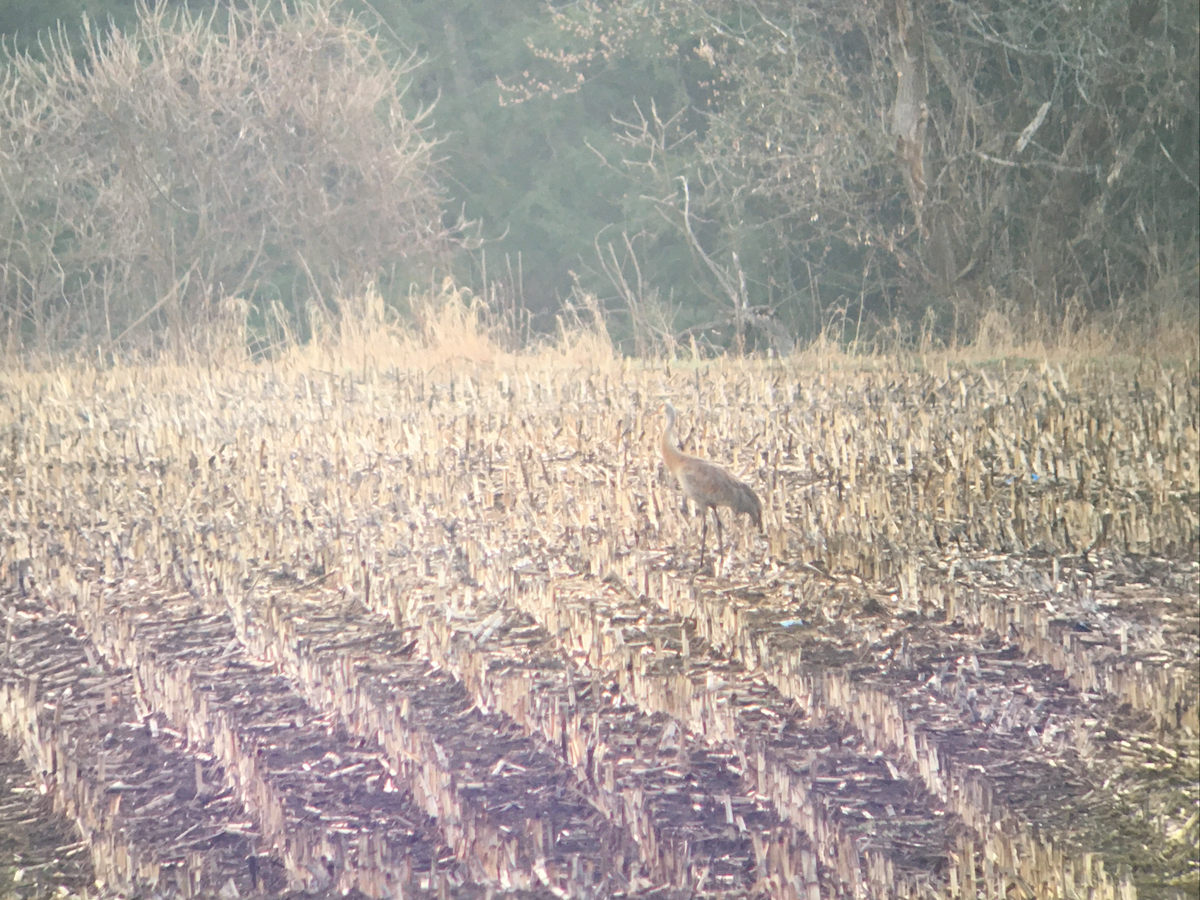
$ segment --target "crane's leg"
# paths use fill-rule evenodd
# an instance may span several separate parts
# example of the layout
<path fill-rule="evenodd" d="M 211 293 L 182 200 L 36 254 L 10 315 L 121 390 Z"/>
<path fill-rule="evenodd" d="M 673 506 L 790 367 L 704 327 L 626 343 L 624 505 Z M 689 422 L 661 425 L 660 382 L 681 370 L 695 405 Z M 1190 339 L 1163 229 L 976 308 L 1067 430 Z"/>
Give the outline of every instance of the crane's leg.
<path fill-rule="evenodd" d="M 717 512 L 716 507 L 712 507 L 712 512 L 717 525 L 718 541 L 718 552 L 719 556 L 723 556 L 723 530 L 722 523 Z"/>
<path fill-rule="evenodd" d="M 707 529 L 707 519 L 708 507 L 700 507 L 702 518 L 702 537 L 700 555 L 699 567 L 703 568 L 704 557 L 705 553 Z"/>

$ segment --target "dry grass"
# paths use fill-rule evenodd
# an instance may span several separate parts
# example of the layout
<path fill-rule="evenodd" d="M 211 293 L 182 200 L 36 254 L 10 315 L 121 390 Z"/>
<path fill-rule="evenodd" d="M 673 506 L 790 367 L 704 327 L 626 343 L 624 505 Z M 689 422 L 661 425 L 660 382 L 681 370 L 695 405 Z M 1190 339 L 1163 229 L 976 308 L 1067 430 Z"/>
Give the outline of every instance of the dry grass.
<path fill-rule="evenodd" d="M 392 627 L 490 712 L 500 712 L 569 769 L 612 828 L 643 834 L 631 865 L 647 883 L 697 884 L 706 869 L 654 804 L 679 786 L 648 788 L 644 753 L 667 775 L 711 752 L 740 762 L 722 770 L 745 794 L 696 803 L 724 829 L 737 809 L 750 825 L 735 834 L 738 888 L 798 898 L 818 889 L 787 874 L 818 869 L 845 891 L 867 883 L 873 895 L 1003 897 L 1015 877 L 1058 894 L 1086 883 L 1097 897 L 1186 882 L 1196 836 L 1194 775 L 1196 619 L 1182 600 L 1195 585 L 1200 532 L 1200 392 L 1194 363 L 1110 367 L 1087 359 L 972 365 L 949 355 L 857 359 L 825 346 L 790 359 L 633 362 L 616 358 L 601 328 L 569 330 L 535 353 L 505 354 L 488 340 L 482 306 L 448 282 L 438 297 L 414 301 L 411 324 L 387 320 L 380 299 L 368 294 L 324 341 L 255 365 L 229 354 L 218 364 L 6 373 L 0 381 L 1 566 L 11 588 L 69 611 L 115 666 L 135 658 L 149 699 L 185 719 L 194 688 L 152 668 L 165 650 L 137 643 L 140 624 L 171 613 L 185 634 L 197 607 L 221 620 L 216 643 L 242 642 L 258 658 L 277 659 L 310 702 L 377 740 L 458 849 L 472 801 L 422 729 L 387 735 L 370 691 L 328 687 L 358 671 L 348 657 Z M 735 525 L 727 554 L 697 573 L 698 529 L 657 460 L 661 399 L 675 402 L 682 449 L 724 463 L 763 497 L 766 538 Z M 1057 781 L 1052 804 L 1009 782 L 1014 773 Z M 246 771 L 249 736 L 217 746 L 229 771 Z M 265 771 L 246 782 L 282 811 L 289 803 Z M 549 855 L 552 882 L 568 886 L 579 863 Z M 335 610 L 333 630 L 361 635 L 343 645 L 322 631 L 322 609 Z M 547 853 L 522 824 L 512 854 Z M 372 885 L 387 872 L 346 872 L 341 887 Z M 813 746 L 848 774 L 831 780 L 813 762 Z M 1118 727 L 1134 750 L 1113 754 L 1107 734 Z M 860 843 L 864 820 L 844 811 L 869 810 L 874 838 Z M 278 815 L 279 834 L 310 834 Z"/>
<path fill-rule="evenodd" d="M 1035 310 L 1032 316 L 993 296 L 978 321 L 973 340 L 951 355 L 956 361 L 975 362 L 1006 358 L 1045 360 L 1067 365 L 1118 357 L 1128 362 L 1149 359 L 1171 365 L 1200 360 L 1200 310 L 1195 299 L 1200 288 L 1195 266 L 1189 271 L 1178 271 L 1162 278 L 1135 303 L 1123 304 L 1106 313 L 1085 313 L 1083 303 L 1066 301 L 1060 314 L 1050 317 Z"/>

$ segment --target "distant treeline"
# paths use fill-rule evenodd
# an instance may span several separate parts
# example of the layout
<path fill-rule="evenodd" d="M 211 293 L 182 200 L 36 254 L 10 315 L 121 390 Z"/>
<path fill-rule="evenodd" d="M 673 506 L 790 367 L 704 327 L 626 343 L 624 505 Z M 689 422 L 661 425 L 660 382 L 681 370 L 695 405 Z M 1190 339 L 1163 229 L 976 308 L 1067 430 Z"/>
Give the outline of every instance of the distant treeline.
<path fill-rule="evenodd" d="M 120 0 L 50 0 L 0 10 L 9 55 L 0 105 L 0 317 L 8 353 L 77 349 L 97 357 L 198 346 L 235 327 L 261 349 L 306 337 L 342 313 L 338 298 L 373 283 L 401 316 L 413 291 L 428 292 L 450 274 L 481 297 L 487 314 L 521 338 L 547 331 L 586 302 L 599 311 L 622 348 L 645 355 L 674 345 L 783 353 L 818 336 L 858 347 L 921 339 L 965 343 L 999 320 L 1033 340 L 1060 337 L 1082 322 L 1150 334 L 1167 322 L 1194 322 L 1198 279 L 1200 0 L 1099 0 L 1093 3 L 877 0 L 848 5 L 806 0 L 582 0 L 547 5 L 543 0 L 303 0 L 258 4 L 154 3 L 152 12 Z"/>

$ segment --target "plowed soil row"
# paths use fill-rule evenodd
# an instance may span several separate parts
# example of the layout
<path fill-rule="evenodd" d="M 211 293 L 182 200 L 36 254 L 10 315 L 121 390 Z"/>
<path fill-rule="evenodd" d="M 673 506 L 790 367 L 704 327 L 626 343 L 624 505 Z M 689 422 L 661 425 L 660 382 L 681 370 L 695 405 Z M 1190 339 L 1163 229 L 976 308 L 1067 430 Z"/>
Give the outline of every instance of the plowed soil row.
<path fill-rule="evenodd" d="M 1186 372 L 1133 379 L 1116 372 L 806 373 L 732 362 L 711 366 L 701 397 L 698 378 L 618 366 L 566 376 L 547 367 L 445 374 L 287 370 L 185 373 L 186 393 L 155 370 L 9 384 L 1 460 L 7 648 L 1 667 L 0 721 L 13 749 L 79 836 L 41 859 L 90 858 L 63 885 L 160 894 L 583 897 L 1185 897 L 1200 877 L 1196 670 L 1200 636 L 1196 377 Z M 676 398 L 685 449 L 732 464 L 764 497 L 765 536 L 726 520 L 728 545 L 698 569 L 698 529 L 656 461 L 657 395 Z"/>

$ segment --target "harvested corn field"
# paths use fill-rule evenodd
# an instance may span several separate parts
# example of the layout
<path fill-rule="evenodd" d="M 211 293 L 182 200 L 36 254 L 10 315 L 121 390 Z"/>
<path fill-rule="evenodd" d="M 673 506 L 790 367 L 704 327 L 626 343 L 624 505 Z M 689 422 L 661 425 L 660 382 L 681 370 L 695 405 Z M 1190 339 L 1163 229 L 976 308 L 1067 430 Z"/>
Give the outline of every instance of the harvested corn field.
<path fill-rule="evenodd" d="M 46 846 L 20 849 L 70 893 L 237 896 L 358 892 L 369 897 L 764 897 L 1179 898 L 1196 895 L 1200 869 L 1197 667 L 1200 528 L 1200 383 L 1193 368 L 1031 365 L 915 367 L 724 360 L 700 366 L 576 361 L 548 352 L 540 356 L 405 368 L 364 361 L 12 374 L 0 386 L 0 506 L 5 642 L 0 713 L 10 783 L 47 793 L 60 820 L 10 804 Z M 701 531 L 659 458 L 663 400 L 678 408 L 677 438 L 683 451 L 722 463 L 760 495 L 764 534 L 724 511 L 725 550 L 698 567 Z"/>

